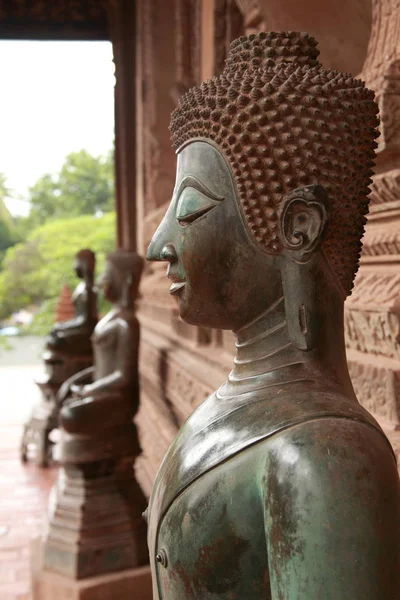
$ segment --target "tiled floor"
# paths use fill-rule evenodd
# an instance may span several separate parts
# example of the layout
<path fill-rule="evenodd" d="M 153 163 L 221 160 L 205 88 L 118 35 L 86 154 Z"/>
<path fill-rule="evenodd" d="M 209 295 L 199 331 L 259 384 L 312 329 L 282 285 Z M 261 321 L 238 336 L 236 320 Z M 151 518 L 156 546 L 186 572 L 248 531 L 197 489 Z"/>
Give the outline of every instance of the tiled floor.
<path fill-rule="evenodd" d="M 29 540 L 42 531 L 47 509 L 47 497 L 56 475 L 56 469 L 40 469 L 32 465 L 22 465 L 19 459 L 19 446 L 23 424 L 33 404 L 37 399 L 36 387 L 31 380 L 38 371 L 38 367 L 0 367 L 0 600 L 28 600 L 30 584 L 29 563 Z"/>

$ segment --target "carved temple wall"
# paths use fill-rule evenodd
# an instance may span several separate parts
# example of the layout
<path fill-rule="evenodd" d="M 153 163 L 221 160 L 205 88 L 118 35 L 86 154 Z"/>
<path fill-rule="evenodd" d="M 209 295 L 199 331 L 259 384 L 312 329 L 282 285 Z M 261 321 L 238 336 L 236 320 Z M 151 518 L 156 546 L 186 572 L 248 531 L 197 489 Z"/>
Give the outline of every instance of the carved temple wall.
<path fill-rule="evenodd" d="M 379 105 L 381 122 L 377 153 L 376 172 L 372 186 L 369 218 L 367 223 L 360 268 L 356 280 L 355 289 L 346 306 L 346 328 L 349 366 L 356 392 L 363 404 L 377 415 L 390 432 L 400 421 L 400 48 L 399 44 L 400 28 L 400 2 L 396 0 L 374 0 L 371 34 L 368 49 L 361 76 L 374 91 Z M 398 440 L 394 439 L 396 450 L 400 451 Z"/>
<path fill-rule="evenodd" d="M 169 204 L 174 182 L 175 157 L 170 145 L 168 128 L 170 115 L 180 94 L 189 87 L 221 71 L 230 41 L 241 34 L 268 29 L 290 29 L 307 30 L 320 41 L 321 62 L 326 66 L 361 75 L 377 93 L 382 121 L 376 172 L 371 197 L 371 211 L 365 234 L 363 253 L 354 291 L 346 304 L 346 331 L 350 369 L 355 389 L 361 402 L 378 416 L 390 435 L 400 418 L 400 76 L 400 30 L 400 0 L 350 0 L 338 9 L 337 3 L 308 0 L 300 4 L 294 0 L 147 0 L 138 4 L 138 83 L 139 87 L 137 141 L 137 195 L 139 218 L 139 249 L 143 252 Z M 174 434 L 193 409 L 224 380 L 232 363 L 233 339 L 229 332 L 213 331 L 186 325 L 178 317 L 174 300 L 169 295 L 164 265 L 147 265 L 141 289 L 140 316 L 142 326 L 141 361 L 142 402 L 138 417 L 143 451 L 137 473 L 145 490 L 148 494 L 157 469 Z"/>

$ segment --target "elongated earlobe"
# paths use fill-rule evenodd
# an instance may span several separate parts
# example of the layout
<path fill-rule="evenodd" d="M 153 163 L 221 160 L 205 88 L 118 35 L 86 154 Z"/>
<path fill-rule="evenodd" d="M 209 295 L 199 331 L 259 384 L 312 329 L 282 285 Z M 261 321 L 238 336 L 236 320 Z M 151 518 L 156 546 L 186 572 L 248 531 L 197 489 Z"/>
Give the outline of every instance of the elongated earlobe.
<path fill-rule="evenodd" d="M 280 235 L 283 248 L 281 255 L 278 259 L 278 263 L 281 273 L 285 304 L 286 319 L 290 338 L 297 348 L 304 350 L 310 350 L 314 347 L 318 333 L 318 324 L 317 305 L 315 295 L 315 253 L 322 239 L 324 229 L 327 219 L 327 196 L 323 187 L 318 185 L 313 185 L 295 190 L 286 196 L 282 202 L 279 213 Z"/>
<path fill-rule="evenodd" d="M 281 272 L 285 307 L 285 314 L 290 338 L 293 344 L 298 348 L 302 350 L 311 350 L 315 345 L 318 334 L 318 324 L 315 297 L 315 283 L 313 283 L 313 260 L 306 263 L 299 263 L 285 257 L 279 258 L 279 264 Z"/>

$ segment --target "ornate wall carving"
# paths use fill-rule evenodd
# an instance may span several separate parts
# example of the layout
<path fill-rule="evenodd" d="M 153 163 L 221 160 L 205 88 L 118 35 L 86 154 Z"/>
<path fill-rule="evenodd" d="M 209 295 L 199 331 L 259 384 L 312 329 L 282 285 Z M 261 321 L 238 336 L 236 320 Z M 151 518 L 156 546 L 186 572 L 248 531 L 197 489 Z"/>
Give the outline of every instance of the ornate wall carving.
<path fill-rule="evenodd" d="M 241 12 L 244 17 L 244 26 L 246 35 L 250 35 L 251 33 L 255 33 L 266 30 L 266 25 L 263 14 L 260 0 L 236 0 L 236 3 Z"/>
<path fill-rule="evenodd" d="M 373 182 L 370 197 L 370 212 L 372 213 L 383 209 L 392 207 L 400 210 L 400 168 L 395 168 L 376 175 Z"/>
<path fill-rule="evenodd" d="M 347 300 L 345 317 L 346 335 L 353 384 L 360 400 L 365 406 L 387 421 L 390 431 L 399 420 L 400 388 L 399 384 L 400 362 L 400 137 L 400 50 L 398 42 L 400 33 L 400 0 L 373 0 L 373 11 L 372 28 L 368 51 L 361 76 L 375 91 L 379 105 L 381 122 L 381 135 L 378 141 L 376 174 L 373 183 L 371 197 L 371 211 L 364 238 L 360 269 L 352 296 Z"/>
<path fill-rule="evenodd" d="M 381 364 L 367 363 L 361 362 L 360 358 L 349 352 L 348 359 L 349 369 L 353 384 L 354 389 L 357 397 L 363 398 L 363 404 L 366 408 L 390 427 L 390 424 L 398 421 L 400 417 L 400 371 L 391 369 L 386 366 Z"/>

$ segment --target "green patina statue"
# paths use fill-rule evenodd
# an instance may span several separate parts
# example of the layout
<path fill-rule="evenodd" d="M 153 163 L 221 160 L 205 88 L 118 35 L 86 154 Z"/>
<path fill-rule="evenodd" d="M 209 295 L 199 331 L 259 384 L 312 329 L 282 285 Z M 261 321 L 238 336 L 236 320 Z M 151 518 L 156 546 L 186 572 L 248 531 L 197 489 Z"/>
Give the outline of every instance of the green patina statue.
<path fill-rule="evenodd" d="M 184 424 L 161 465 L 148 509 L 150 555 L 155 600 L 394 600 L 400 597 L 400 488 L 395 459 L 390 444 L 372 416 L 357 403 L 348 373 L 344 342 L 343 309 L 345 297 L 350 293 L 359 258 L 373 164 L 377 121 L 373 94 L 358 79 L 320 67 L 315 40 L 301 33 L 261 33 L 234 41 L 223 73 L 184 95 L 171 119 L 172 140 L 178 156 L 176 183 L 171 204 L 148 249 L 148 259 L 168 262 L 169 292 L 177 297 L 181 318 L 192 324 L 234 330 L 237 352 L 228 381 L 202 403 Z"/>

